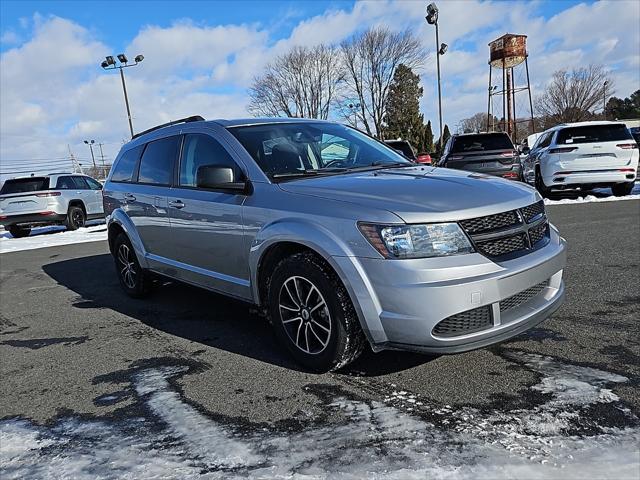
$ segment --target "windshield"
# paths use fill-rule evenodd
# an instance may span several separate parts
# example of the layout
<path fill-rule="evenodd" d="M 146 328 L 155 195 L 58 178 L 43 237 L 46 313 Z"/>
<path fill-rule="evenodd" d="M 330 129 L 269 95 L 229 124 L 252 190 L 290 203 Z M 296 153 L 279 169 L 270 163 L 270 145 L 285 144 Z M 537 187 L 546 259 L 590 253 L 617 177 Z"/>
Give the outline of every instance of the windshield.
<path fill-rule="evenodd" d="M 506 134 L 479 134 L 477 135 L 469 135 L 456 137 L 452 147 L 452 152 L 457 153 L 498 150 L 513 150 L 514 148 L 512 142 Z"/>
<path fill-rule="evenodd" d="M 49 181 L 48 177 L 30 177 L 28 178 L 7 180 L 2 187 L 0 194 L 9 194 L 31 192 L 46 190 L 49 188 Z"/>
<path fill-rule="evenodd" d="M 409 166 L 414 164 L 394 150 L 354 129 L 337 124 L 327 123 L 277 123 L 229 128 L 230 131 L 249 153 L 264 172 L 272 178 L 347 172 L 355 169 L 382 168 L 389 166 Z"/>
<path fill-rule="evenodd" d="M 608 125 L 604 125 L 592 125 L 566 128 L 561 130 L 558 134 L 557 144 L 569 144 L 590 143 L 625 140 L 633 140 L 631 134 L 624 124 L 614 124 Z"/>

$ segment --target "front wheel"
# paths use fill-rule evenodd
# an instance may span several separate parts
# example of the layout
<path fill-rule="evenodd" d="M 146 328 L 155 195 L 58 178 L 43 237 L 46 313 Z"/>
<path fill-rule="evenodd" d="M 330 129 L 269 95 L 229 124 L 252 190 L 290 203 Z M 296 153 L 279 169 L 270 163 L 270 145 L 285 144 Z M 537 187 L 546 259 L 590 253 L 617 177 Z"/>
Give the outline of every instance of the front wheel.
<path fill-rule="evenodd" d="M 119 281 L 123 289 L 130 297 L 137 298 L 141 298 L 145 296 L 149 293 L 151 285 L 151 281 L 147 272 L 141 268 L 129 239 L 124 233 L 120 233 L 115 240 L 113 245 L 114 259 Z"/>
<path fill-rule="evenodd" d="M 625 183 L 612 185 L 612 193 L 617 197 L 629 195 L 632 191 L 634 187 L 634 182 L 629 182 Z"/>
<path fill-rule="evenodd" d="M 11 235 L 15 238 L 21 238 L 26 237 L 30 234 L 31 230 L 31 228 L 25 227 L 21 227 L 13 225 L 14 226 L 11 226 L 7 227 Z"/>
<path fill-rule="evenodd" d="M 344 286 L 336 274 L 326 262 L 311 252 L 303 252 L 291 256 L 281 261 L 274 270 L 268 289 L 269 317 L 279 339 L 286 347 L 298 363 L 312 370 L 323 372 L 336 370 L 355 360 L 364 351 L 365 339 L 352 303 Z"/>

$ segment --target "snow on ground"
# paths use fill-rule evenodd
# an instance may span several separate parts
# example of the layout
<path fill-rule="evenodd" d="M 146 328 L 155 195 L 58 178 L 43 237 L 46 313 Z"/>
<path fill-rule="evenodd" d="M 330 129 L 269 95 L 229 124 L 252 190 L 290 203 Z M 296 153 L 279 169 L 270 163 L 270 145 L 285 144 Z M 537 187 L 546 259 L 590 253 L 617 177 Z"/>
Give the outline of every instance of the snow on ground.
<path fill-rule="evenodd" d="M 630 195 L 619 197 L 613 196 L 613 195 L 610 189 L 597 189 L 587 192 L 554 193 L 551 198 L 545 198 L 545 205 L 575 204 L 580 204 L 592 202 L 607 202 L 627 200 L 635 200 L 640 199 L 640 182 L 636 182 L 633 190 Z"/>
<path fill-rule="evenodd" d="M 534 479 L 637 478 L 640 467 L 640 423 L 607 387 L 627 381 L 626 377 L 591 368 L 568 365 L 553 358 L 521 352 L 510 352 L 507 359 L 539 374 L 542 380 L 530 388 L 545 395 L 546 401 L 529 408 L 483 411 L 468 407 L 457 408 L 436 406 L 406 391 L 390 393 L 384 402 L 366 402 L 339 396 L 328 402 L 326 407 L 341 414 L 343 421 L 326 424 L 311 421 L 306 429 L 289 433 L 266 427 L 250 430 L 239 420 L 219 421 L 205 414 L 183 399 L 170 380 L 188 373 L 189 367 L 170 366 L 140 370 L 131 377 L 134 392 L 145 416 L 114 419 L 91 419 L 71 416 L 59 419 L 51 426 L 40 426 L 19 418 L 0 421 L 0 475 L 3 479 L 36 478 L 210 478 L 417 479 L 487 479 L 520 478 Z M 625 428 L 606 425 L 610 415 L 622 417 Z"/>
<path fill-rule="evenodd" d="M 5 253 L 49 247 L 105 240 L 107 239 L 107 231 L 106 226 L 103 221 L 96 225 L 96 222 L 87 222 L 90 226 L 73 231 L 66 231 L 65 226 L 50 226 L 33 228 L 31 233 L 28 237 L 20 238 L 13 238 L 11 234 L 7 231 L 0 229 L 0 253 Z"/>

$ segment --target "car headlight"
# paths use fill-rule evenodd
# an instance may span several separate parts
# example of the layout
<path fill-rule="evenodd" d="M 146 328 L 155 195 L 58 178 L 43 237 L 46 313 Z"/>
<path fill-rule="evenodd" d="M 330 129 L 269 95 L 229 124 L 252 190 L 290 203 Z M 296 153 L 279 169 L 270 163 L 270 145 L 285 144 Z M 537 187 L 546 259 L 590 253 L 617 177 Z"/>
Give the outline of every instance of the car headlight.
<path fill-rule="evenodd" d="M 445 223 L 414 225 L 394 225 L 390 226 L 361 223 L 357 225 L 363 234 L 376 250 L 386 258 L 397 259 L 439 257 L 471 253 L 475 251 L 468 238 L 463 232 L 457 223 Z"/>

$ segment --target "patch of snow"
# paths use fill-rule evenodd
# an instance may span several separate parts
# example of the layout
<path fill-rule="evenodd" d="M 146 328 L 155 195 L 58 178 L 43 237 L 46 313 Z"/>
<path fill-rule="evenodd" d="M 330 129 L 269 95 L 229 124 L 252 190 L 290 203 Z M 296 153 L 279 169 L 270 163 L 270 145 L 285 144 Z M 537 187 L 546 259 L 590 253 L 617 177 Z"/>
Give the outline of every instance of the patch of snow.
<path fill-rule="evenodd" d="M 13 238 L 8 231 L 0 230 L 0 254 L 56 246 L 99 241 L 103 241 L 107 239 L 107 228 L 103 221 L 96 226 L 94 221 L 90 226 L 73 231 L 66 231 L 65 227 L 61 226 L 54 226 L 38 227 L 34 228 L 28 237 L 20 238 Z"/>
<path fill-rule="evenodd" d="M 640 199 L 640 182 L 635 182 L 634 188 L 629 195 L 621 197 L 617 197 L 613 195 L 610 189 L 604 189 L 602 188 L 596 189 L 586 195 L 578 193 L 556 193 L 554 196 L 560 197 L 565 196 L 568 198 L 551 198 L 553 199 L 544 198 L 545 205 L 581 204 L 595 202 L 607 202 L 629 200 L 635 200 Z"/>
<path fill-rule="evenodd" d="M 37 426 L 25 420 L 7 420 L 0 422 L 0 475 L 3 479 L 18 478 L 167 478 L 256 479 L 260 478 L 359 479 L 487 479 L 520 478 L 534 479 L 637 478 L 640 465 L 638 421 L 606 387 L 628 381 L 625 377 L 591 368 L 568 365 L 549 357 L 513 351 L 508 358 L 538 373 L 542 380 L 532 388 L 550 397 L 541 404 L 530 408 L 498 410 L 482 412 L 472 408 L 430 405 L 425 400 L 420 408 L 412 401 L 419 397 L 406 391 L 394 391 L 387 402 L 365 402 L 338 396 L 326 406 L 342 418 L 323 424 L 311 423 L 308 428 L 293 433 L 264 428 L 247 432 L 246 428 L 231 421 L 217 421 L 186 402 L 172 386 L 171 379 L 188 372 L 186 367 L 162 367 L 139 371 L 132 379 L 134 389 L 148 416 L 115 421 L 89 420 L 73 417 L 60 420 L 51 428 Z M 596 418 L 586 418 L 586 408 L 597 403 L 623 413 L 628 420 L 629 428 L 614 428 L 599 425 Z M 418 410 L 415 415 L 397 403 L 403 402 Z"/>

